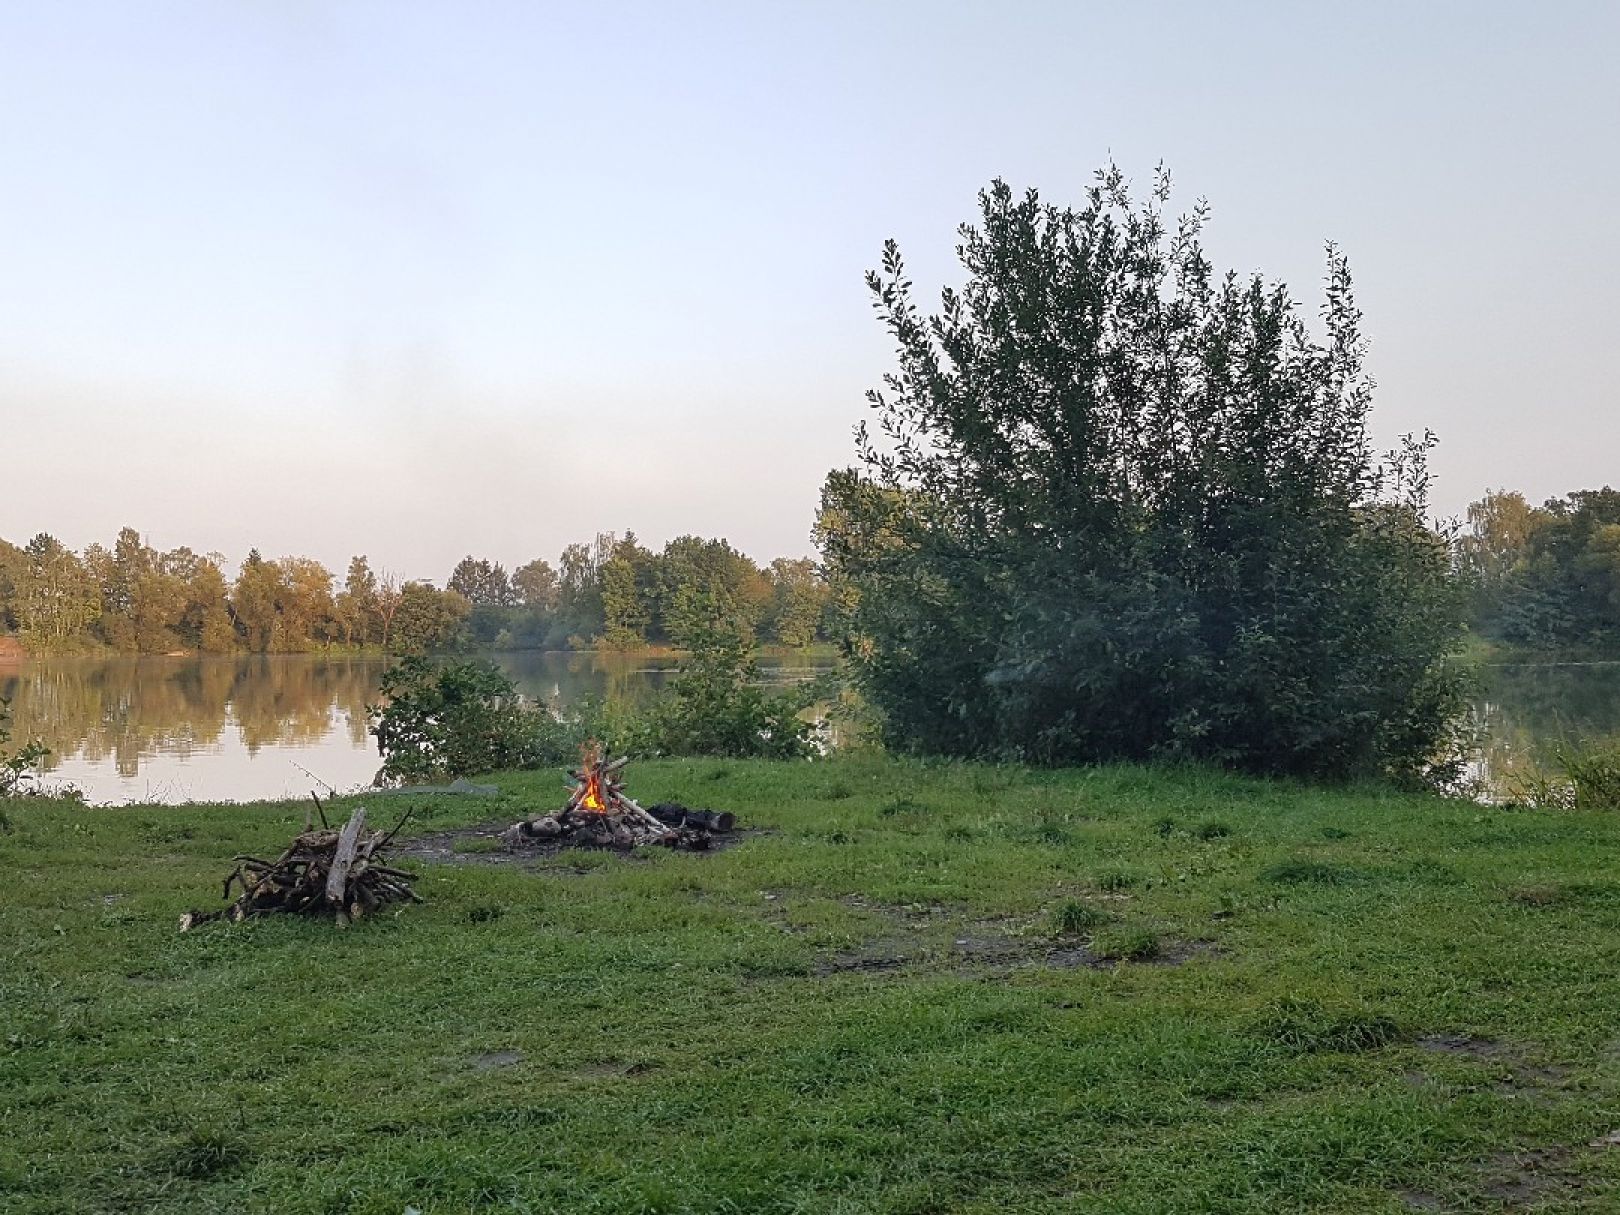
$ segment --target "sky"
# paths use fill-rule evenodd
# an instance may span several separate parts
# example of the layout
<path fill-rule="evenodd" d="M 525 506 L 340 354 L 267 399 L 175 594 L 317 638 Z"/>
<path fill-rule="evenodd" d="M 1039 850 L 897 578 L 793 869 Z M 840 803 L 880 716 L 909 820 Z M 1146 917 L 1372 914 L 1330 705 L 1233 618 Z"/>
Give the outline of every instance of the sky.
<path fill-rule="evenodd" d="M 1181 207 L 1205 196 L 1214 212 L 1206 244 L 1217 264 L 1282 279 L 1314 311 L 1327 239 L 1348 252 L 1371 339 L 1378 441 L 1432 428 L 1435 509 L 1455 516 L 1489 487 L 1521 488 L 1533 500 L 1620 481 L 1620 226 L 1613 221 L 1620 184 L 1620 5 L 1610 3 L 1173 4 L 1052 2 L 578 3 L 0 0 L 0 536 L 19 543 L 44 529 L 76 549 L 133 525 L 159 548 L 316 557 L 340 572 L 354 552 L 402 576 L 442 580 L 467 552 L 516 565 L 603 530 L 632 530 L 654 547 L 679 534 L 722 535 L 757 559 L 805 554 L 822 477 L 854 460 L 851 431 L 893 357 L 861 280 L 894 236 L 926 298 L 955 281 L 954 231 L 992 177 L 1073 202 L 1110 157 L 1140 185 L 1166 163 Z"/>

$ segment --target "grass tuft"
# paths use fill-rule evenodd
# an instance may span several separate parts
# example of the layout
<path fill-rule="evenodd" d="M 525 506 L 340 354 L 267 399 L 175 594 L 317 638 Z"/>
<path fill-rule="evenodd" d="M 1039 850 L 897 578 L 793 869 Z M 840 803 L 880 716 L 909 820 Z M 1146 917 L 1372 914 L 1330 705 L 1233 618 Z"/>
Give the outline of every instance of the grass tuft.
<path fill-rule="evenodd" d="M 1362 1011 L 1330 1010 L 1317 1000 L 1289 996 L 1273 1001 L 1255 1027 L 1256 1035 L 1268 1043 L 1291 1053 L 1306 1054 L 1327 1052 L 1354 1053 L 1378 1049 L 1395 1041 L 1399 1036 L 1399 1027 L 1390 1016 Z"/>
<path fill-rule="evenodd" d="M 915 815 L 926 813 L 928 808 L 923 804 L 907 796 L 895 796 L 886 801 L 879 809 L 879 816 L 886 818 Z"/>
<path fill-rule="evenodd" d="M 1094 880 L 1094 884 L 1098 890 L 1106 892 L 1120 892 L 1128 889 L 1136 885 L 1138 881 L 1137 875 L 1126 871 L 1117 870 L 1100 873 Z"/>
<path fill-rule="evenodd" d="M 1052 929 L 1057 935 L 1076 936 L 1090 932 L 1110 922 L 1113 917 L 1106 912 L 1077 900 L 1070 899 L 1060 904 L 1051 912 Z"/>
<path fill-rule="evenodd" d="M 251 1154 L 246 1143 L 239 1136 L 212 1128 L 192 1130 L 178 1140 L 159 1149 L 153 1160 L 154 1169 L 184 1180 L 206 1181 L 239 1169 L 249 1161 Z"/>
<path fill-rule="evenodd" d="M 1359 871 L 1347 866 L 1313 861 L 1289 861 L 1270 866 L 1261 872 L 1262 880 L 1276 884 L 1297 885 L 1339 886 L 1358 881 L 1363 877 Z"/>
<path fill-rule="evenodd" d="M 1100 957 L 1121 961 L 1145 961 L 1159 956 L 1162 948 L 1159 935 L 1151 930 L 1128 928 L 1097 936 L 1093 942 L 1093 947 Z"/>

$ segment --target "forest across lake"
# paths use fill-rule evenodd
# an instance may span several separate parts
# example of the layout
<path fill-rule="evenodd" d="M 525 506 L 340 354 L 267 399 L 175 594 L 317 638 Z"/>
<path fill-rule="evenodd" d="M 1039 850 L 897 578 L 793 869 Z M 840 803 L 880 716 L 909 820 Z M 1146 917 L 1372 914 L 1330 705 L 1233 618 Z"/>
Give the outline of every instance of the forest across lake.
<path fill-rule="evenodd" d="M 251 800 L 302 794 L 322 783 L 348 790 L 370 782 L 380 762 L 366 728 L 366 705 L 374 700 L 386 660 L 305 655 L 29 659 L 0 665 L 0 698 L 9 698 L 20 735 L 40 739 L 53 750 L 46 767 L 50 782 L 75 784 L 95 803 Z M 1527 764 L 1545 764 L 1559 744 L 1620 736 L 1620 663 L 1501 663 L 1484 668 L 1474 713 L 1481 730 L 1479 769 L 1490 784 L 1503 790 Z M 638 699 L 665 685 L 678 660 L 669 656 L 608 653 L 518 652 L 492 656 L 526 696 L 567 706 L 585 696 Z M 835 666 L 832 655 L 815 651 L 760 656 L 761 676 L 770 681 L 806 680 Z"/>

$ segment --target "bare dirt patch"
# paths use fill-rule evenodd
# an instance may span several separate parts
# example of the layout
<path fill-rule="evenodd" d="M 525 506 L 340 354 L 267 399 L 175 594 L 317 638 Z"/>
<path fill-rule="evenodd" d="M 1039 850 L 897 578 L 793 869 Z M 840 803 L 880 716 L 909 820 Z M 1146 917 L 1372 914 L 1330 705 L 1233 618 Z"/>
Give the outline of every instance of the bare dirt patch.
<path fill-rule="evenodd" d="M 1562 1197 L 1568 1197 L 1583 1188 L 1585 1181 L 1572 1167 L 1572 1150 L 1562 1146 L 1529 1148 L 1510 1152 L 1498 1152 L 1473 1163 L 1468 1172 L 1473 1176 L 1448 1198 L 1427 1190 L 1407 1188 L 1394 1191 L 1409 1211 L 1471 1211 L 1479 1209 L 1479 1200 L 1483 1199 L 1494 1209 L 1513 1211 L 1541 1209 L 1544 1204 Z"/>
<path fill-rule="evenodd" d="M 1481 1191 L 1484 1196 L 1513 1208 L 1537 1203 L 1556 1193 L 1566 1193 L 1581 1187 L 1583 1181 L 1569 1166 L 1567 1149 L 1554 1147 L 1531 1149 L 1514 1153 L 1499 1153 L 1491 1157 L 1484 1168 L 1485 1175 Z"/>
<path fill-rule="evenodd" d="M 1016 972 L 1045 970 L 1114 969 L 1122 960 L 1097 952 L 1088 940 L 1077 937 L 1056 937 L 1033 930 L 1029 924 L 1014 917 L 971 917 L 964 906 L 936 903 L 895 906 L 852 896 L 841 901 L 883 920 L 882 930 L 855 947 L 825 956 L 812 971 L 822 977 L 846 973 L 886 973 L 905 968 L 970 975 L 988 979 L 1003 978 Z M 1147 966 L 1172 966 L 1219 952 L 1213 943 L 1170 939 L 1162 943 L 1156 955 L 1130 963 Z"/>
<path fill-rule="evenodd" d="M 1415 1211 L 1436 1212 L 1446 1211 L 1448 1208 L 1443 1200 L 1432 1194 L 1422 1191 L 1408 1189 L 1398 1191 L 1398 1196 L 1407 1209 Z"/>
<path fill-rule="evenodd" d="M 1570 1068 L 1559 1064 L 1539 1064 L 1528 1061 L 1532 1051 L 1525 1047 L 1493 1039 L 1463 1034 L 1441 1033 L 1418 1037 L 1413 1044 L 1420 1049 L 1434 1054 L 1486 1065 L 1495 1073 L 1489 1084 L 1491 1090 L 1508 1099 L 1543 1101 L 1551 1099 L 1567 1086 L 1571 1075 Z M 1422 1072 L 1409 1073 L 1427 1084 L 1432 1079 Z"/>
<path fill-rule="evenodd" d="M 1440 1033 L 1419 1037 L 1413 1042 L 1419 1049 L 1439 1054 L 1463 1057 L 1478 1060 L 1492 1060 L 1516 1057 L 1517 1052 L 1507 1044 L 1491 1039 L 1461 1034 Z"/>
<path fill-rule="evenodd" d="M 510 820 L 499 820 L 468 827 L 431 833 L 395 842 L 389 853 L 396 859 L 442 864 L 513 866 L 535 872 L 566 875 L 593 872 L 589 867 L 546 864 L 557 857 L 586 852 L 617 855 L 628 861 L 645 860 L 644 852 L 638 850 L 591 846 L 566 840 L 544 839 L 527 839 L 515 845 L 504 842 L 502 836 L 511 826 Z M 764 829 L 745 829 L 714 836 L 707 852 L 694 852 L 695 856 L 709 855 L 734 848 L 749 838 L 771 833 Z"/>

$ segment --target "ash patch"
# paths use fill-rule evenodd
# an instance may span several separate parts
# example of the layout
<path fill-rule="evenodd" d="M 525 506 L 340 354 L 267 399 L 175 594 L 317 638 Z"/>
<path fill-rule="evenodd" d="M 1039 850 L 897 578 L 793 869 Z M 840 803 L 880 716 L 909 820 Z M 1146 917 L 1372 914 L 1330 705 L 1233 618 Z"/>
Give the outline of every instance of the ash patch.
<path fill-rule="evenodd" d="M 1399 1191 L 1398 1195 L 1407 1210 L 1426 1212 L 1440 1212 L 1449 1210 L 1443 1199 L 1428 1192 L 1408 1189 Z"/>
<path fill-rule="evenodd" d="M 812 973 L 819 977 L 848 973 L 881 973 L 901 969 L 918 957 L 920 943 L 914 939 L 898 938 L 886 938 L 866 943 L 857 949 L 834 954 L 816 965 Z"/>

